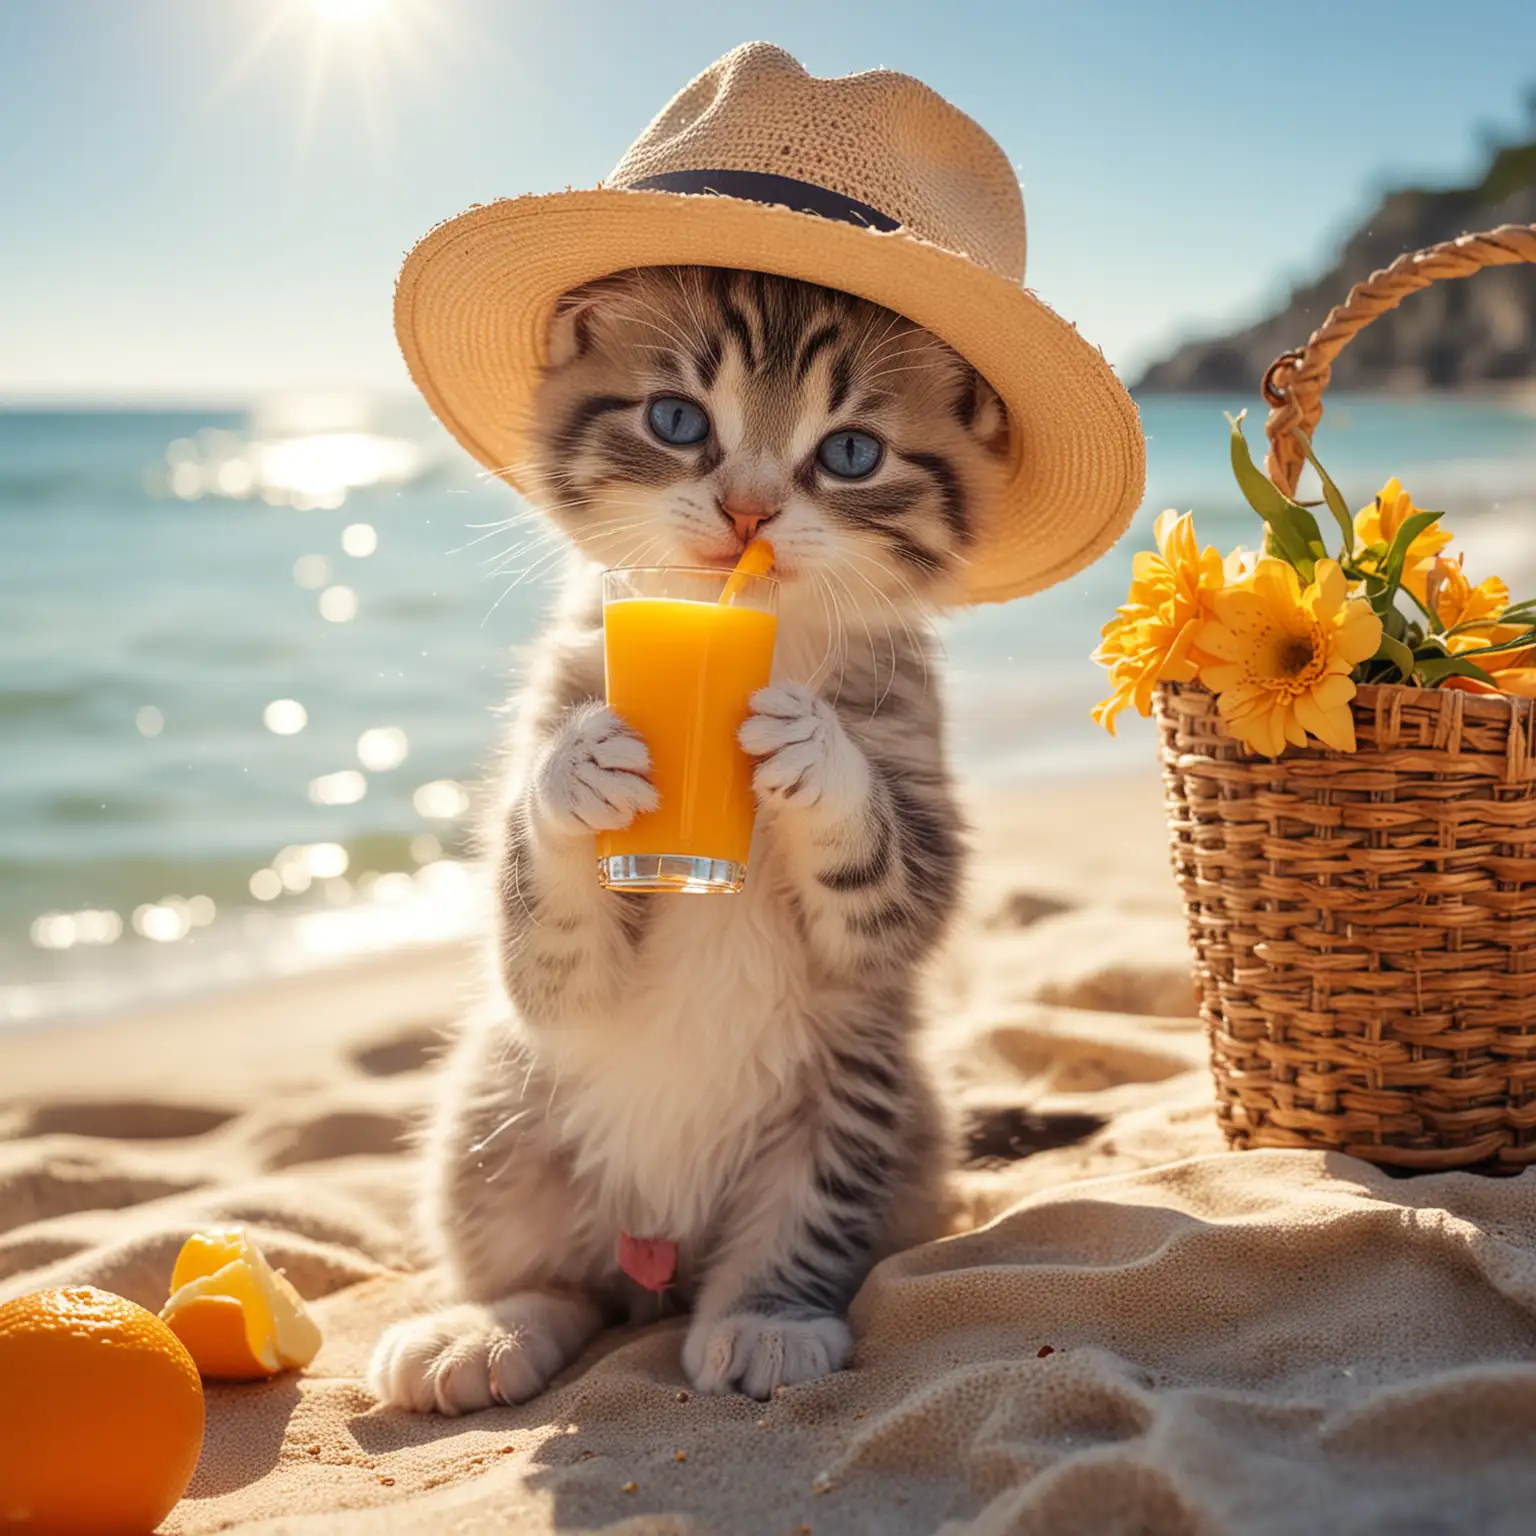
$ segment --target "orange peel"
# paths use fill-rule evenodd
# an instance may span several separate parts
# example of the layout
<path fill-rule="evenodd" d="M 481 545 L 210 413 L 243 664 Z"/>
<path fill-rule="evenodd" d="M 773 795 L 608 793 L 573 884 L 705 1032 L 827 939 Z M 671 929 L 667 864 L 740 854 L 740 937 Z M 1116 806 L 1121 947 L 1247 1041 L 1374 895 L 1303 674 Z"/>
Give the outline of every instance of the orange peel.
<path fill-rule="evenodd" d="M 320 1349 L 321 1334 L 297 1291 L 281 1272 L 272 1269 L 242 1228 L 218 1228 L 193 1234 L 182 1247 L 173 1272 L 170 1296 L 159 1316 L 187 1348 L 204 1379 L 231 1381 L 267 1379 L 285 1370 L 307 1367 Z"/>

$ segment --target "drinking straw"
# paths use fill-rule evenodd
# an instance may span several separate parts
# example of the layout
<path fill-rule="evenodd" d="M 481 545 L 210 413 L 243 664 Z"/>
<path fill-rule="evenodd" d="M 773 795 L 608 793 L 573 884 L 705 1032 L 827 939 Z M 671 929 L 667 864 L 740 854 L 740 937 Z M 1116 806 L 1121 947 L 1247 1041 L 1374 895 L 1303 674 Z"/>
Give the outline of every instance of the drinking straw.
<path fill-rule="evenodd" d="M 772 544 L 767 539 L 756 539 L 748 544 L 727 580 L 719 600 L 720 606 L 732 605 L 736 596 L 751 577 L 766 574 L 774 565 L 774 552 Z"/>

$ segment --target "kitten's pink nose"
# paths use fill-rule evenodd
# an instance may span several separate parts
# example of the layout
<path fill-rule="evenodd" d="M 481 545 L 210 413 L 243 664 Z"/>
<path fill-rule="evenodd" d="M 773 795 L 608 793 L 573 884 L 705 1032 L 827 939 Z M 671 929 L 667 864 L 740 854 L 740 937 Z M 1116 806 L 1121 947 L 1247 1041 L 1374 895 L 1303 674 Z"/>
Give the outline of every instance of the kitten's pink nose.
<path fill-rule="evenodd" d="M 750 542 L 761 526 L 772 519 L 778 511 L 762 498 L 746 494 L 730 492 L 718 503 L 721 512 L 732 524 L 739 537 L 745 542 Z"/>

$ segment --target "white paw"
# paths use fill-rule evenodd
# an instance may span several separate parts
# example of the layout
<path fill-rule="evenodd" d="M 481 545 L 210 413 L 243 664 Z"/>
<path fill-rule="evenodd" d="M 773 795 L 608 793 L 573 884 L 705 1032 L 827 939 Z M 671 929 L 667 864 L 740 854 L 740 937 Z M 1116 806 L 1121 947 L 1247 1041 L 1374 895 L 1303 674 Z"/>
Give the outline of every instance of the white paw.
<path fill-rule="evenodd" d="M 712 1321 L 699 1319 L 690 1330 L 683 1349 L 684 1368 L 698 1391 L 710 1393 L 740 1392 L 755 1399 L 767 1399 L 779 1385 L 791 1386 L 821 1378 L 842 1368 L 852 1353 L 854 1342 L 849 1325 L 841 1318 L 788 1319 L 746 1314 L 732 1314 Z"/>
<path fill-rule="evenodd" d="M 852 814 L 869 792 L 869 766 L 863 752 L 848 736 L 833 706 L 799 683 L 761 689 L 751 700 L 752 715 L 741 726 L 738 739 L 745 752 L 760 759 L 754 773 L 754 786 L 760 796 L 798 808 L 821 807 L 833 816 Z"/>
<path fill-rule="evenodd" d="M 573 713 L 547 748 L 535 776 L 534 791 L 537 810 L 553 829 L 569 837 L 621 829 L 629 825 L 636 814 L 658 808 L 658 792 L 645 776 L 651 764 L 645 743 L 604 705 L 589 705 Z"/>
<path fill-rule="evenodd" d="M 483 1409 L 495 1403 L 516 1404 L 535 1396 L 566 1363 L 566 1352 L 552 1331 L 535 1316 L 517 1318 L 515 1297 L 493 1309 L 468 1303 L 411 1319 L 388 1329 L 376 1346 L 368 1372 L 368 1388 L 385 1405 L 452 1416 Z"/>

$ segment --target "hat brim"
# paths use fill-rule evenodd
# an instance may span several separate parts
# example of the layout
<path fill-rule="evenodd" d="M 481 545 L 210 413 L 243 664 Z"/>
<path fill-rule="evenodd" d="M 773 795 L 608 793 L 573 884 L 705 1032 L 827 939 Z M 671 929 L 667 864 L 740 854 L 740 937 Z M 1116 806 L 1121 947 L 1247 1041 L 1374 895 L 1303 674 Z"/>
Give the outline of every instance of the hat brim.
<path fill-rule="evenodd" d="M 937 334 L 981 372 L 1006 404 L 1013 430 L 1013 469 L 1000 503 L 984 508 L 965 577 L 968 602 L 1002 601 L 1048 588 L 1093 562 L 1125 532 L 1144 492 L 1145 447 L 1136 406 L 1099 351 L 1028 291 L 972 261 L 903 232 L 883 233 L 781 208 L 720 196 L 601 189 L 507 199 L 477 207 L 436 227 L 409 252 L 395 290 L 395 328 L 411 376 L 437 417 L 476 460 L 516 485 L 556 304 L 564 293 L 600 277 L 635 267 L 690 265 L 751 269 L 840 289 L 894 311 Z"/>

